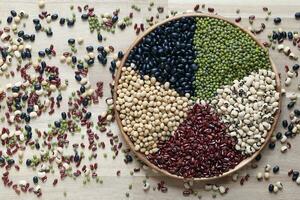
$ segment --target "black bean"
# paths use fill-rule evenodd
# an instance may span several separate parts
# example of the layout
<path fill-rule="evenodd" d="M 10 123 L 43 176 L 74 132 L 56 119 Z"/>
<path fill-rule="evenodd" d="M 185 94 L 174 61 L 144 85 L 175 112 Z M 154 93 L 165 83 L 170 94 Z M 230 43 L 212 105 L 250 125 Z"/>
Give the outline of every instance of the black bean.
<path fill-rule="evenodd" d="M 25 119 L 26 115 L 26 113 L 22 112 L 20 116 L 21 119 Z"/>
<path fill-rule="evenodd" d="M 29 166 L 27 167 L 31 166 L 32 161 L 29 159 L 27 159 L 26 162 L 26 166 Z"/>
<path fill-rule="evenodd" d="M 13 17 L 16 17 L 17 16 L 17 12 L 15 10 L 11 10 L 10 12 Z"/>
<path fill-rule="evenodd" d="M 49 30 L 46 30 L 46 35 L 48 36 L 52 36 L 53 34 L 52 30 L 51 29 L 47 29 Z"/>
<path fill-rule="evenodd" d="M 288 130 L 291 131 L 293 130 L 294 126 L 293 122 L 292 124 L 291 122 L 288 127 Z"/>
<path fill-rule="evenodd" d="M 55 14 L 51 15 L 51 18 L 53 21 L 58 19 L 58 14 Z"/>
<path fill-rule="evenodd" d="M 299 176 L 299 171 L 293 171 L 292 176 L 292 180 L 295 181 L 296 181 Z"/>
<path fill-rule="evenodd" d="M 44 68 L 46 68 L 47 65 L 45 61 L 42 61 L 41 63 L 41 67 Z"/>
<path fill-rule="evenodd" d="M 296 109 L 294 111 L 295 116 L 298 117 L 300 116 L 300 110 Z"/>
<path fill-rule="evenodd" d="M 22 51 L 21 53 L 21 57 L 23 60 L 27 58 L 27 56 L 26 51 Z"/>
<path fill-rule="evenodd" d="M 109 70 L 113 75 L 115 72 L 115 68 L 114 68 L 111 66 L 110 66 Z"/>
<path fill-rule="evenodd" d="M 25 93 L 22 97 L 22 101 L 26 101 L 28 99 L 28 95 L 26 94 Z"/>
<path fill-rule="evenodd" d="M 37 84 L 34 85 L 34 89 L 36 90 L 40 90 L 41 89 L 41 85 L 37 83 Z"/>
<path fill-rule="evenodd" d="M 288 124 L 287 120 L 283 120 L 282 123 L 283 128 L 287 128 Z"/>
<path fill-rule="evenodd" d="M 119 27 L 122 31 L 123 30 L 126 28 L 126 24 L 124 23 L 123 23 L 119 25 Z"/>
<path fill-rule="evenodd" d="M 274 188 L 274 185 L 272 184 L 270 184 L 268 188 L 269 192 L 273 192 Z"/>
<path fill-rule="evenodd" d="M 31 119 L 31 117 L 30 116 L 25 114 L 24 121 L 25 119 L 25 122 L 29 123 Z"/>
<path fill-rule="evenodd" d="M 55 75 L 51 75 L 48 77 L 49 81 L 52 81 L 56 79 Z"/>
<path fill-rule="evenodd" d="M 55 127 L 60 128 L 61 127 L 61 123 L 59 121 L 55 121 L 54 123 Z"/>
<path fill-rule="evenodd" d="M 274 22 L 276 25 L 280 23 L 281 23 L 281 18 L 280 17 L 276 17 L 275 19 L 274 17 Z"/>
<path fill-rule="evenodd" d="M 46 48 L 45 51 L 46 54 L 49 55 L 52 53 L 50 48 Z"/>
<path fill-rule="evenodd" d="M 112 22 L 114 23 L 118 21 L 118 16 L 116 15 L 115 14 L 112 18 Z"/>
<path fill-rule="evenodd" d="M 29 132 L 32 130 L 31 126 L 27 125 L 25 125 L 25 129 L 28 133 Z"/>
<path fill-rule="evenodd" d="M 273 168 L 273 173 L 278 173 L 279 169 L 280 169 L 278 165 L 275 165 Z"/>
<path fill-rule="evenodd" d="M 124 162 L 127 163 L 131 163 L 133 160 L 132 156 L 128 154 L 125 156 Z"/>
<path fill-rule="evenodd" d="M 33 22 L 35 25 L 40 24 L 40 20 L 36 18 L 37 19 L 33 19 Z"/>
<path fill-rule="evenodd" d="M 22 106 L 18 103 L 16 103 L 15 106 L 16 110 L 21 110 L 22 108 Z"/>
<path fill-rule="evenodd" d="M 99 32 L 97 35 L 97 38 L 99 42 L 102 42 L 103 38 L 101 34 Z"/>
<path fill-rule="evenodd" d="M 286 137 L 291 137 L 292 136 L 292 132 L 290 131 L 286 131 L 285 134 Z"/>
<path fill-rule="evenodd" d="M 5 159 L 4 158 L 0 156 L 0 165 L 6 164 L 5 163 Z"/>
<path fill-rule="evenodd" d="M 7 164 L 10 165 L 12 165 L 16 162 L 12 159 L 8 159 L 10 160 L 7 160 Z"/>
<path fill-rule="evenodd" d="M 17 97 L 13 100 L 17 103 L 20 103 L 21 102 L 21 98 L 19 97 Z"/>
<path fill-rule="evenodd" d="M 95 50 L 94 49 L 93 46 L 87 46 L 86 49 L 87 52 L 91 52 Z"/>
<path fill-rule="evenodd" d="M 107 56 L 107 52 L 105 51 L 104 51 L 99 52 L 101 53 L 103 57 L 106 57 Z"/>
<path fill-rule="evenodd" d="M 72 19 L 72 20 L 67 19 L 67 26 L 70 27 L 74 26 L 75 22 L 76 21 Z"/>
<path fill-rule="evenodd" d="M 30 35 L 28 34 L 24 34 L 22 38 L 24 39 L 22 40 L 29 40 L 30 39 Z"/>
<path fill-rule="evenodd" d="M 33 112 L 34 109 L 33 106 L 28 106 L 27 109 L 27 113 L 29 113 Z"/>
<path fill-rule="evenodd" d="M 85 21 L 86 20 L 89 18 L 88 14 L 82 14 L 81 17 L 81 19 Z"/>
<path fill-rule="evenodd" d="M 104 51 L 104 47 L 103 46 L 99 46 L 97 49 L 98 52 L 100 52 Z"/>
<path fill-rule="evenodd" d="M 124 55 L 122 51 L 119 51 L 118 54 L 118 59 L 122 59 L 124 56 Z"/>
<path fill-rule="evenodd" d="M 295 64 L 294 66 L 293 64 L 293 70 L 296 71 L 300 68 L 300 65 L 299 64 Z"/>
<path fill-rule="evenodd" d="M 269 149 L 273 149 L 272 150 L 275 148 L 276 144 L 273 142 L 269 143 Z"/>
<path fill-rule="evenodd" d="M 13 18 L 14 17 L 10 16 L 8 17 L 7 18 L 7 23 L 10 24 L 12 23 Z"/>
<path fill-rule="evenodd" d="M 28 50 L 21 52 L 21 55 L 22 59 L 31 58 L 31 52 Z"/>
<path fill-rule="evenodd" d="M 104 58 L 100 53 L 97 57 L 98 61 L 101 63 Z"/>
<path fill-rule="evenodd" d="M 33 178 L 33 182 L 34 184 L 38 184 L 38 180 L 39 180 L 37 176 L 34 176 Z"/>
<path fill-rule="evenodd" d="M 18 32 L 18 37 L 23 37 L 24 33 L 25 32 L 21 30 L 21 31 Z"/>
<path fill-rule="evenodd" d="M 106 65 L 107 61 L 107 58 L 105 57 L 101 54 L 100 53 L 97 57 L 98 60 L 101 64 Z"/>
<path fill-rule="evenodd" d="M 279 131 L 276 135 L 276 139 L 279 140 L 282 138 L 282 133 L 280 132 Z"/>
<path fill-rule="evenodd" d="M 85 119 L 90 119 L 92 115 L 92 113 L 91 112 L 87 112 L 85 116 Z"/>
<path fill-rule="evenodd" d="M 80 75 L 76 74 L 75 77 L 76 81 L 81 81 L 81 79 L 82 79 Z"/>
<path fill-rule="evenodd" d="M 74 157 L 74 162 L 76 162 L 76 163 L 80 161 L 80 157 L 77 152 Z"/>
<path fill-rule="evenodd" d="M 68 44 L 72 45 L 75 44 L 75 39 L 71 38 L 69 39 L 68 40 Z"/>
<path fill-rule="evenodd" d="M 33 42 L 35 41 L 35 36 L 36 35 L 32 34 L 30 36 L 30 41 Z"/>
<path fill-rule="evenodd" d="M 21 87 L 15 86 L 12 87 L 12 92 L 17 93 L 19 92 L 20 88 Z"/>
<path fill-rule="evenodd" d="M 83 84 L 80 88 L 80 92 L 83 93 L 86 91 L 85 85 L 84 87 Z"/>
<path fill-rule="evenodd" d="M 41 24 L 37 24 L 36 26 L 35 24 L 35 29 L 36 31 L 40 31 L 42 28 Z"/>
<path fill-rule="evenodd" d="M 107 63 L 107 58 L 104 58 L 101 63 L 104 65 L 108 64 Z"/>
<path fill-rule="evenodd" d="M 281 31 L 282 38 L 285 39 L 287 38 L 287 34 L 284 30 L 282 33 Z"/>
<path fill-rule="evenodd" d="M 86 107 L 87 105 L 88 107 L 89 102 L 90 101 L 86 98 L 84 98 L 82 102 L 82 105 Z"/>
<path fill-rule="evenodd" d="M 60 22 L 59 20 L 60 25 L 64 25 L 66 20 L 64 19 L 66 18 L 60 18 Z"/>
<path fill-rule="evenodd" d="M 178 93 L 182 95 L 186 93 L 194 94 L 194 87 L 193 82 L 197 68 L 194 63 L 196 55 L 193 46 L 193 35 L 196 27 L 194 18 L 184 17 L 183 18 L 169 22 L 162 26 L 154 30 L 144 37 L 140 43 L 133 49 L 131 51 L 126 61 L 125 66 L 130 66 L 131 62 L 135 64 L 137 69 L 141 75 L 147 75 L 154 76 L 159 81 L 163 83 L 170 82 L 170 86 L 175 89 Z"/>
<path fill-rule="evenodd" d="M 261 160 L 261 156 L 262 158 L 261 154 L 258 154 L 255 158 L 256 162 L 257 161 Z"/>
<path fill-rule="evenodd" d="M 43 51 L 39 51 L 38 54 L 40 57 L 45 57 L 45 52 Z"/>
<path fill-rule="evenodd" d="M 293 39 L 293 33 L 292 32 L 288 32 L 288 39 L 291 40 Z"/>
<path fill-rule="evenodd" d="M 272 38 L 274 40 L 278 39 L 278 35 L 277 32 L 273 31 Z"/>
<path fill-rule="evenodd" d="M 116 61 L 111 61 L 111 67 L 115 69 L 116 67 Z"/>
<path fill-rule="evenodd" d="M 87 62 L 88 65 L 93 65 L 94 63 L 94 59 L 89 59 Z"/>
<path fill-rule="evenodd" d="M 30 115 L 26 114 L 28 115 L 25 114 L 24 121 L 25 119 L 25 122 L 29 123 L 31 119 Z"/>
<path fill-rule="evenodd" d="M 77 61 L 77 57 L 76 56 L 72 56 L 72 62 L 74 65 Z"/>
<path fill-rule="evenodd" d="M 67 117 L 67 114 L 64 112 L 63 113 L 62 111 L 61 116 L 64 121 Z"/>
<path fill-rule="evenodd" d="M 8 52 L 6 50 L 2 50 L 1 53 L 1 54 L 4 59 L 8 56 Z"/>
<path fill-rule="evenodd" d="M 40 147 L 39 143 L 35 143 L 35 146 L 38 151 L 40 148 Z"/>
<path fill-rule="evenodd" d="M 62 95 L 60 93 L 56 98 L 57 101 L 62 101 Z"/>
<path fill-rule="evenodd" d="M 296 12 L 295 15 L 295 17 L 298 21 L 300 18 L 300 12 Z"/>
<path fill-rule="evenodd" d="M 293 108 L 296 102 L 294 101 L 289 102 L 287 105 L 288 110 L 289 109 Z"/>

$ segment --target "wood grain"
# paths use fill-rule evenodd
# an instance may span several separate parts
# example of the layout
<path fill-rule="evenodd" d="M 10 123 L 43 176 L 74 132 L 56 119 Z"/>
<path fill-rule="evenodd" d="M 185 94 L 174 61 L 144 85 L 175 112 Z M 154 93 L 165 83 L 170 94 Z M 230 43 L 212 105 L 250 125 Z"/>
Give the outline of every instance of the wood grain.
<path fill-rule="evenodd" d="M 257 17 L 253 25 L 257 27 L 262 23 L 266 23 L 266 28 L 263 33 L 255 36 L 260 42 L 267 41 L 267 35 L 280 27 L 285 30 L 300 31 L 300 21 L 294 20 L 294 13 L 299 10 L 300 0 L 266 0 L 262 1 L 244 0 L 187 0 L 183 1 L 177 0 L 154 0 L 155 5 L 151 12 L 146 11 L 150 2 L 142 0 L 46 0 L 46 10 L 50 12 L 57 12 L 60 16 L 69 17 L 73 14 L 68 8 L 72 5 L 76 6 L 88 4 L 95 7 L 97 13 L 113 12 L 115 8 L 121 8 L 120 16 L 125 16 L 130 12 L 134 12 L 134 23 L 144 22 L 147 17 L 156 13 L 156 6 L 163 6 L 166 12 L 160 16 L 160 20 L 164 18 L 165 14 L 172 10 L 183 11 L 192 10 L 196 3 L 204 4 L 208 7 L 214 7 L 217 13 L 232 22 L 237 15 L 243 17 L 240 25 L 246 29 L 250 26 L 248 22 L 248 16 L 253 14 Z M 66 199 L 93 200 L 127 199 L 131 200 L 154 200 L 161 199 L 165 200 L 184 199 L 198 200 L 195 196 L 182 198 L 182 192 L 183 188 L 182 181 L 166 177 L 160 173 L 156 173 L 148 169 L 142 170 L 131 177 L 130 172 L 141 165 L 136 161 L 125 166 L 122 154 L 113 161 L 111 152 L 107 149 L 99 152 L 98 160 L 99 168 L 99 175 L 104 181 L 103 185 L 92 182 L 86 185 L 82 184 L 82 179 L 75 180 L 67 179 L 59 183 L 56 188 L 52 186 L 53 177 L 49 176 L 47 183 L 42 184 L 43 192 L 42 200 L 62 200 Z M 262 200 L 299 200 L 300 192 L 299 187 L 287 175 L 287 171 L 292 168 L 300 170 L 299 147 L 300 137 L 290 140 L 292 148 L 284 154 L 280 153 L 281 144 L 277 143 L 274 151 L 265 148 L 262 152 L 262 161 L 255 163 L 259 166 L 253 170 L 249 165 L 238 171 L 241 176 L 246 174 L 250 175 L 249 181 L 242 186 L 237 182 L 232 182 L 230 177 L 226 177 L 219 180 L 210 182 L 223 185 L 230 188 L 229 193 L 222 197 L 218 195 L 217 199 L 228 200 L 251 200 L 255 199 Z M 60 27 L 58 23 L 52 25 L 54 36 L 50 39 L 41 33 L 37 35 L 36 42 L 32 44 L 34 58 L 38 50 L 47 48 L 50 44 L 54 44 L 59 56 L 64 51 L 68 50 L 67 39 L 71 37 L 75 38 L 84 37 L 86 45 L 98 45 L 96 34 L 90 34 L 86 24 L 78 20 L 73 28 Z M 8 1 L 0 0 L 0 17 L 2 21 L 1 28 L 5 25 L 6 18 L 12 8 L 18 11 L 23 10 L 29 13 L 31 17 L 26 24 L 25 30 L 33 34 L 32 18 L 36 18 L 40 12 L 35 0 L 12 0 Z M 93 117 L 105 110 L 104 99 L 111 96 L 108 83 L 112 80 L 107 66 L 96 65 L 90 69 L 89 79 L 93 86 L 99 80 L 104 81 L 104 97 L 101 103 L 92 107 Z M 123 32 L 117 31 L 115 35 L 103 33 L 107 39 L 101 45 L 112 45 L 117 50 L 125 51 L 137 37 L 132 29 L 128 29 Z M 281 80 L 285 80 L 284 65 L 292 66 L 296 62 L 289 59 L 276 50 L 270 50 L 271 57 L 281 74 Z M 18 196 L 10 189 L 5 187 L 0 182 L 0 200 L 14 200 L 18 199 L 27 200 L 39 199 L 30 194 Z M 261 182 L 257 182 L 255 177 L 257 172 L 262 172 L 265 164 L 280 165 L 280 170 L 277 175 L 271 174 L 270 180 L 265 180 Z M 70 82 L 70 87 L 68 91 L 72 91 L 78 88 L 72 77 L 74 73 L 69 67 L 59 63 L 57 58 L 47 62 L 60 66 L 61 78 L 68 78 Z M 152 187 L 157 186 L 157 182 L 164 180 L 168 188 L 168 192 L 164 194 L 158 191 L 143 192 L 142 185 L 146 175 L 150 176 L 148 181 Z M 20 172 L 11 171 L 12 179 L 16 181 L 23 179 L 30 181 L 35 173 L 23 166 Z M 57 119 L 59 112 L 53 116 L 44 116 L 33 122 L 33 128 L 38 127 L 46 130 L 49 123 Z M 203 191 L 203 183 L 194 183 L 194 189 L 206 200 L 212 200 L 212 192 Z M 277 182 L 281 181 L 284 185 L 284 189 L 275 195 L 268 192 L 268 184 Z M 287 89 L 286 97 L 295 92 L 300 96 L 298 89 L 299 78 L 295 78 Z M 286 108 L 287 98 L 283 95 L 282 102 L 282 111 L 279 121 L 288 118 L 289 112 Z M 262 10 L 263 6 L 267 6 L 272 13 L 268 22 L 264 20 L 265 14 Z M 7 82 L 15 82 L 15 80 L 0 77 L 0 87 L 4 87 Z M 282 23 L 278 26 L 274 25 L 272 18 L 277 16 L 282 17 Z M 142 9 L 141 13 L 132 11 L 130 7 L 134 3 Z M 112 133 L 119 134 L 118 127 L 114 123 L 111 127 Z M 65 111 L 67 107 L 67 98 L 62 101 L 61 111 Z M 85 46 L 78 47 L 78 54 L 85 55 Z M 287 40 L 284 44 L 290 45 L 292 50 L 299 56 L 299 50 L 293 47 Z M 278 123 L 275 132 L 280 131 L 284 133 L 284 129 Z M 80 135 L 76 135 L 71 141 L 81 142 Z M 108 144 L 110 140 L 101 135 L 100 140 Z M 121 169 L 121 177 L 116 177 L 116 171 Z M 25 157 L 31 156 L 33 152 L 27 151 Z M 126 191 L 130 193 L 129 199 L 125 195 Z M 103 153 L 107 153 L 108 158 L 103 158 Z M 241 11 L 239 15 L 235 12 L 238 8 Z M 67 97 L 70 93 L 66 92 L 62 94 Z M 134 187 L 129 191 L 129 184 Z M 67 196 L 62 195 L 67 191 Z M 298 100 L 296 106 L 300 105 Z M 205 12 L 207 9 L 200 10 Z M 1 109 L 1 117 L 3 112 Z"/>

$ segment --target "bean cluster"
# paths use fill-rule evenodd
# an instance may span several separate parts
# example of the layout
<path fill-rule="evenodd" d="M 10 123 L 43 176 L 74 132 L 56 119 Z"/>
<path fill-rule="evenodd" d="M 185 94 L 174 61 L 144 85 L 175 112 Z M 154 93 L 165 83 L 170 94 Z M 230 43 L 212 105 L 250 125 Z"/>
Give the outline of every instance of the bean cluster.
<path fill-rule="evenodd" d="M 196 51 L 197 57 L 195 61 L 198 65 L 198 69 L 196 75 L 196 80 L 194 81 L 195 93 L 196 97 L 205 100 L 210 99 L 216 94 L 216 90 L 221 86 L 230 84 L 235 80 L 241 79 L 253 71 L 258 71 L 258 69 L 270 69 L 270 63 L 267 51 L 260 47 L 247 33 L 225 21 L 218 19 L 206 17 L 200 17 L 196 19 L 196 26 L 197 26 L 194 37 L 194 44 Z"/>
<path fill-rule="evenodd" d="M 131 64 L 132 67 L 122 67 L 122 73 L 117 90 L 118 97 L 116 103 L 116 108 L 119 113 L 124 132 L 129 135 L 135 146 L 135 150 L 144 153 L 147 155 L 158 151 L 157 143 L 160 141 L 164 141 L 169 138 L 186 116 L 191 101 L 186 97 L 180 97 L 178 93 L 174 90 L 169 88 L 170 85 L 167 81 L 163 86 L 153 77 L 150 78 L 147 74 L 142 78 L 137 72 L 133 70 L 135 64 Z"/>
<path fill-rule="evenodd" d="M 193 38 L 196 27 L 195 22 L 195 18 L 191 17 L 185 17 L 169 22 L 157 28 L 144 37 L 140 43 L 133 49 L 128 57 L 126 64 L 129 67 L 131 63 L 135 64 L 141 75 L 149 75 L 154 77 L 161 83 L 169 82 L 171 88 L 173 88 L 181 95 L 188 93 L 194 96 L 194 89 L 193 82 L 195 79 L 195 73 L 198 67 L 194 62 L 196 57 L 193 45 Z"/>
<path fill-rule="evenodd" d="M 158 148 L 160 149 L 156 154 L 152 154 L 147 157 L 150 161 L 160 168 L 164 169 L 173 174 L 184 177 L 208 177 L 217 176 L 233 168 L 245 158 L 239 151 L 235 150 L 235 146 L 237 143 L 235 139 L 226 134 L 226 125 L 222 122 L 218 116 L 209 105 L 199 104 L 195 104 L 188 114 L 185 120 L 179 126 L 172 137 L 166 143 L 159 143 Z"/>
<path fill-rule="evenodd" d="M 240 151 L 245 155 L 251 155 L 257 151 L 265 141 L 267 135 L 271 128 L 274 121 L 274 115 L 279 108 L 279 94 L 276 90 L 275 72 L 265 70 L 259 70 L 258 73 L 253 72 L 248 76 L 239 81 L 235 80 L 232 85 L 225 86 L 217 90 L 218 95 L 210 102 L 216 107 L 218 113 L 222 116 L 222 121 L 229 125 L 228 132 L 229 135 L 237 138 L 238 142 L 235 146 L 236 150 Z"/>

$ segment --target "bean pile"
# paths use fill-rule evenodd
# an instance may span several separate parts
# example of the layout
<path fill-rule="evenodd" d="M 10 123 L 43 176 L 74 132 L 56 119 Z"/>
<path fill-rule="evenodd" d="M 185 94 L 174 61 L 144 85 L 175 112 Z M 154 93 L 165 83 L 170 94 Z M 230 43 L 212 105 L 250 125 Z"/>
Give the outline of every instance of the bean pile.
<path fill-rule="evenodd" d="M 41 184 L 51 181 L 54 187 L 68 176 L 74 179 L 84 174 L 83 185 L 92 180 L 98 183 L 102 183 L 98 174 L 98 163 L 96 159 L 100 155 L 97 150 L 105 150 L 106 143 L 99 136 L 99 132 L 105 132 L 108 138 L 113 160 L 117 157 L 122 146 L 117 135 L 106 129 L 114 119 L 113 115 L 114 111 L 112 98 L 106 100 L 107 108 L 102 114 L 91 113 L 90 106 L 99 103 L 103 96 L 103 82 L 99 81 L 92 84 L 89 80 L 89 68 L 95 64 L 94 46 L 85 46 L 87 54 L 83 56 L 77 54 L 76 41 L 82 47 L 84 38 L 67 38 L 68 47 L 62 51 L 56 49 L 55 41 L 45 48 L 37 49 L 33 43 L 38 32 L 44 32 L 50 41 L 54 33 L 50 27 L 51 23 L 59 23 L 58 26 L 66 25 L 70 27 L 74 26 L 75 22 L 80 23 L 77 19 L 74 12 L 71 19 L 44 10 L 37 16 L 31 16 L 23 11 L 11 10 L 6 22 L 0 20 L 0 77 L 8 79 L 6 85 L 0 87 L 1 128 L 0 135 L 0 162 L 1 180 L 4 186 L 12 189 L 16 194 L 27 193 L 32 193 L 39 197 L 43 194 Z M 113 46 L 97 46 L 98 60 L 104 66 L 107 61 L 106 56 L 114 51 Z M 64 66 L 65 64 L 74 69 L 71 73 L 78 88 L 72 91 L 66 91 L 70 82 L 61 73 L 68 69 Z M 29 179 L 25 177 L 18 181 L 13 173 L 25 169 L 34 171 L 34 176 Z M 119 66 L 123 53 L 120 51 L 112 56 L 110 72 Z M 46 114 L 48 125 L 45 129 L 33 123 Z M 24 29 L 30 16 L 33 20 L 34 28 L 33 33 Z M 93 8 L 86 5 L 83 10 L 89 13 L 87 17 L 96 15 Z M 58 54 L 61 62 L 57 67 L 53 61 Z M 74 141 L 71 137 L 81 133 L 81 139 Z M 97 34 L 97 40 L 101 41 L 101 35 Z M 78 5 L 78 12 L 82 12 L 82 8 Z M 46 7 L 43 2 L 42 7 Z M 60 110 L 64 107 L 64 111 Z"/>
<path fill-rule="evenodd" d="M 171 88 L 173 88 L 181 95 L 188 93 L 194 96 L 194 89 L 193 82 L 195 79 L 195 72 L 198 67 L 194 62 L 196 57 L 193 45 L 193 39 L 196 26 L 194 17 L 185 17 L 169 22 L 157 28 L 144 37 L 140 43 L 132 50 L 126 62 L 126 66 L 130 66 L 131 62 L 135 64 L 141 75 L 148 75 L 153 76 L 161 83 L 169 82 Z"/>
<path fill-rule="evenodd" d="M 265 139 L 274 121 L 274 115 L 279 108 L 279 94 L 276 90 L 275 72 L 260 69 L 258 73 L 251 73 L 251 75 L 245 77 L 239 81 L 235 80 L 233 85 L 227 85 L 217 90 L 218 95 L 211 102 L 216 108 L 218 113 L 222 116 L 222 121 L 229 125 L 228 132 L 229 135 L 237 138 L 238 142 L 236 145 L 236 150 L 240 151 L 245 155 L 251 155 L 261 148 L 261 146 L 265 141 Z"/>
<path fill-rule="evenodd" d="M 38 0 L 40 11 L 36 16 L 31 16 L 23 11 L 11 10 L 5 21 L 0 19 L 0 78 L 7 78 L 11 82 L 0 88 L 1 129 L 0 134 L 0 163 L 1 179 L 5 187 L 10 188 L 18 195 L 22 193 L 32 193 L 39 197 L 43 194 L 41 185 L 52 180 L 53 187 L 68 177 L 74 179 L 80 176 L 84 184 L 91 182 L 102 183 L 98 167 L 99 149 L 105 151 L 105 146 L 109 145 L 112 159 L 116 159 L 121 151 L 125 153 L 124 162 L 130 164 L 133 160 L 129 149 L 122 149 L 123 145 L 118 136 L 112 133 L 108 126 L 114 121 L 114 110 L 118 111 L 123 129 L 135 145 L 135 150 L 145 154 L 146 158 L 159 167 L 173 174 L 187 178 L 197 178 L 218 176 L 228 171 L 261 148 L 274 122 L 274 114 L 278 111 L 280 94 L 276 91 L 275 74 L 271 70 L 268 54 L 248 35 L 226 21 L 209 17 L 183 17 L 167 22 L 146 35 L 130 53 L 122 69 L 118 87 L 114 88 L 113 82 L 108 85 L 117 91 L 116 108 L 111 97 L 106 98 L 107 110 L 99 115 L 92 111 L 91 106 L 99 103 L 103 96 L 103 82 L 99 81 L 94 84 L 89 81 L 89 69 L 97 62 L 103 66 L 110 62 L 109 70 L 115 79 L 115 72 L 121 65 L 121 60 L 124 55 L 122 51 L 114 52 L 114 46 L 101 46 L 107 39 L 103 32 L 114 34 L 134 24 L 133 29 L 137 35 L 158 22 L 164 11 L 164 7 L 157 6 L 157 15 L 146 18 L 146 23 L 134 23 L 133 16 L 144 9 L 132 4 L 130 13 L 121 19 L 119 8 L 108 13 L 98 14 L 90 5 L 69 6 L 73 15 L 67 16 L 46 11 L 45 0 Z M 67 48 L 62 51 L 56 48 L 55 41 L 47 47 L 35 49 L 36 34 L 45 34 L 49 40 L 55 33 L 51 26 L 55 23 L 60 27 L 71 28 L 79 23 L 87 22 L 90 33 L 95 32 L 99 46 L 85 46 L 86 55 L 78 55 L 76 51 L 83 47 L 84 37 L 66 39 Z M 277 140 L 282 143 L 281 152 L 285 153 L 292 147 L 287 139 L 294 138 L 300 131 L 300 110 L 295 108 L 297 101 L 297 94 L 287 94 L 290 101 L 287 105 L 290 120 L 283 119 L 282 124 L 285 132 L 273 133 L 269 148 L 274 149 Z M 300 37 L 298 31 L 285 31 L 280 28 L 268 36 L 271 43 L 265 42 L 263 46 L 275 48 L 294 61 L 298 60 L 298 55 L 282 42 L 288 40 L 296 47 L 300 48 Z M 65 64 L 74 69 L 73 79 L 78 86 L 66 99 L 64 90 L 68 89 L 69 81 L 60 75 Z M 286 65 L 286 73 L 285 86 L 293 85 L 292 79 L 298 76 L 299 65 L 295 64 L 291 69 Z M 163 180 L 153 187 L 144 179 L 142 189 L 146 192 L 152 189 L 165 193 L 169 190 Z M 58 114 L 54 121 L 49 118 L 48 128 L 43 129 L 34 124 L 40 116 Z M 217 190 L 222 196 L 230 189 L 223 186 L 207 184 L 203 189 L 214 192 L 211 197 L 215 198 Z M 14 172 L 23 171 L 22 166 L 35 172 L 30 179 L 15 180 Z M 266 165 L 264 175 L 260 171 L 257 175 L 258 181 L 267 180 L 271 177 L 271 165 Z M 184 186 L 183 196 L 197 193 L 192 187 L 192 181 L 186 181 Z M 268 190 L 274 194 L 283 189 L 282 182 L 270 183 Z M 292 180 L 300 185 L 299 171 L 291 169 L 288 173 Z M 248 28 L 252 33 L 259 34 L 265 30 L 265 24 L 261 23 L 260 29 Z M 279 27 L 283 22 L 280 17 L 274 17 L 272 21 Z M 272 170 L 274 175 L 283 171 L 276 164 Z M 195 13 L 205 8 L 205 3 L 194 7 Z M 59 55 L 60 64 L 56 67 L 51 60 Z M 29 18 L 35 29 L 29 31 L 26 23 Z M 240 179 L 241 185 L 250 178 L 248 174 Z M 71 137 L 81 133 L 81 140 L 74 141 Z M 99 135 L 105 133 L 108 139 L 108 145 Z M 248 17 L 251 25 L 254 21 L 256 16 L 252 15 Z M 263 11 L 268 13 L 267 20 L 272 13 L 264 6 Z M 300 12 L 295 12 L 295 19 L 300 20 Z M 193 105 L 192 100 L 207 100 Z M 208 7 L 207 11 L 214 14 L 215 8 Z M 65 102 L 66 110 L 57 112 Z M 135 168 L 130 174 L 138 173 L 141 168 Z M 154 9 L 154 4 L 151 0 L 148 10 Z M 233 182 L 238 180 L 238 174 L 234 174 Z M 169 16 L 176 15 L 178 11 L 171 11 Z M 116 170 L 116 175 L 121 176 L 121 170 Z M 104 152 L 102 157 L 107 158 L 108 154 Z M 239 17 L 235 22 L 239 22 L 243 19 Z"/>
<path fill-rule="evenodd" d="M 147 157 L 152 163 L 161 168 L 166 170 L 172 174 L 184 177 L 208 177 L 217 176 L 233 168 L 245 158 L 240 152 L 235 149 L 237 142 L 234 138 L 226 134 L 226 125 L 222 122 L 218 116 L 209 105 L 195 104 L 189 112 L 184 122 L 180 124 L 174 134 L 167 142 L 158 144 L 159 151 L 157 153 L 148 155 Z"/>
<path fill-rule="evenodd" d="M 122 73 L 117 90 L 118 97 L 116 103 L 116 108 L 120 113 L 120 117 L 124 132 L 133 140 L 135 146 L 135 150 L 144 153 L 147 155 L 158 151 L 157 143 L 160 141 L 164 141 L 169 138 L 186 116 L 186 113 L 191 103 L 187 97 L 180 97 L 178 93 L 174 90 L 169 88 L 169 84 L 167 81 L 163 86 L 153 77 L 150 78 L 147 74 L 142 78 L 131 68 L 135 68 L 134 64 L 129 67 L 122 67 Z"/>
<path fill-rule="evenodd" d="M 197 56 L 195 61 L 198 65 L 198 69 L 196 73 L 196 80 L 194 81 L 195 95 L 198 98 L 206 100 L 211 98 L 216 95 L 216 90 L 221 87 L 219 86 L 231 84 L 234 80 L 238 80 L 254 71 L 258 71 L 258 69 L 270 69 L 270 63 L 267 51 L 260 47 L 247 33 L 225 21 L 218 19 L 206 17 L 201 17 L 196 19 L 196 26 L 197 26 L 194 37 L 194 44 Z"/>

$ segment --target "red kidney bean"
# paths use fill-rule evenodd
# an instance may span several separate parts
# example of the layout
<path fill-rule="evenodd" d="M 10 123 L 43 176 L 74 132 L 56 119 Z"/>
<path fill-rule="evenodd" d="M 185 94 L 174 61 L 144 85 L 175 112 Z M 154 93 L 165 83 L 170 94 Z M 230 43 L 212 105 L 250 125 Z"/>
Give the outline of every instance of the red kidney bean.
<path fill-rule="evenodd" d="M 235 20 L 236 23 L 239 23 L 241 21 L 241 17 L 237 17 Z"/>
<path fill-rule="evenodd" d="M 245 158 L 241 153 L 235 150 L 236 140 L 228 135 L 226 132 L 226 128 L 225 124 L 221 122 L 219 116 L 211 109 L 209 105 L 195 104 L 193 108 L 188 113 L 186 120 L 180 124 L 178 128 L 170 139 L 164 143 L 160 142 L 158 145 L 159 150 L 157 153 L 148 155 L 147 158 L 154 164 L 160 168 L 164 169 L 173 174 L 184 177 L 209 177 L 221 175 L 223 173 L 228 171 L 233 168 Z"/>
<path fill-rule="evenodd" d="M 214 8 L 209 7 L 208 9 L 209 10 L 207 11 L 211 13 L 214 12 Z"/>

